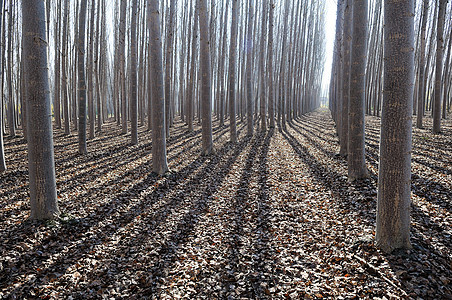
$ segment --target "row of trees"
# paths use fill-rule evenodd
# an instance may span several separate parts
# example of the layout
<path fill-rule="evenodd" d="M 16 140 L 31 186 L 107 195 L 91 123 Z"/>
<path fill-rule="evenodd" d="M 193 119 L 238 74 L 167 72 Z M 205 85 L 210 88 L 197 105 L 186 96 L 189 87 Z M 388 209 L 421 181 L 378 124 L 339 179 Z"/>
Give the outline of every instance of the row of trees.
<path fill-rule="evenodd" d="M 22 129 L 31 147 L 35 147 L 30 137 L 34 123 L 30 125 L 33 107 L 29 107 L 31 87 L 27 81 L 25 41 L 33 35 L 40 41 L 39 45 L 46 48 L 48 61 L 39 60 L 42 70 L 49 66 L 49 74 L 39 73 L 43 77 L 50 78 L 50 92 L 38 96 L 41 102 L 51 101 L 53 125 L 68 134 L 76 130 L 79 138 L 79 154 L 87 153 L 87 140 L 102 132 L 102 124 L 111 118 L 121 125 L 123 135 L 131 131 L 131 144 L 138 143 L 137 126 L 146 124 L 153 134 L 153 171 L 161 175 L 167 173 L 166 141 L 175 118 L 181 118 L 189 131 L 193 131 L 196 120 L 202 125 L 202 152 L 209 155 L 214 149 L 212 134 L 212 117 L 216 117 L 221 127 L 229 120 L 231 142 L 237 141 L 236 119 L 247 120 L 248 134 L 252 135 L 257 124 L 261 131 L 284 124 L 318 106 L 320 96 L 324 54 L 324 4 L 318 1 L 284 0 L 211 1 L 139 0 L 128 1 L 88 0 L 76 1 L 46 0 L 44 6 L 36 5 L 30 6 L 24 2 L 20 5 L 14 0 L 1 0 L 8 13 L 2 15 L 3 22 L 14 28 L 9 32 L 1 31 L 3 44 L 12 44 L 11 48 L 3 49 L 11 61 L 1 67 L 7 93 L 2 93 L 2 107 L 7 113 L 1 115 L 1 120 L 5 120 L 0 132 L 15 136 L 18 128 Z M 31 214 L 34 219 L 54 217 L 57 209 L 45 213 L 46 203 L 54 202 L 56 208 L 56 195 L 45 186 L 36 186 L 41 191 L 49 191 L 41 195 L 32 195 L 32 199 L 43 206 Z M 43 32 L 28 33 L 18 23 L 26 24 L 25 9 L 38 10 L 37 16 L 46 21 Z M 55 173 L 36 174 L 35 185 L 46 184 Z M 53 165 L 53 153 L 48 160 L 33 163 Z M 53 148 L 47 135 L 47 149 Z"/>
<path fill-rule="evenodd" d="M 427 1 L 419 1 L 417 9 L 413 0 L 394 1 L 388 0 L 383 4 L 381 0 L 369 1 L 345 0 L 338 0 L 335 49 L 330 90 L 330 108 L 335 121 L 340 142 L 340 156 L 347 157 L 348 167 L 348 176 L 350 181 L 368 178 L 365 159 L 365 141 L 364 118 L 365 114 L 381 115 L 381 132 L 376 235 L 377 244 L 384 250 L 389 252 L 397 248 L 409 248 L 410 217 L 411 143 L 413 114 L 417 115 L 417 127 L 422 128 L 422 120 L 426 111 L 431 110 L 433 118 L 432 133 L 441 133 L 441 118 L 446 118 L 451 103 L 452 75 L 450 71 L 451 59 L 452 7 L 448 7 L 447 0 Z"/>

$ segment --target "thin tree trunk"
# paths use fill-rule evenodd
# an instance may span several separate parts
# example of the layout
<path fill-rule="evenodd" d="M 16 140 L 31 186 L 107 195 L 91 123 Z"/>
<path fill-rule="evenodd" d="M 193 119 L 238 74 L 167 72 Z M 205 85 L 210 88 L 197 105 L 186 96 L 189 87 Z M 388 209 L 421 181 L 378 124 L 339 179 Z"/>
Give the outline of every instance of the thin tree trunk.
<path fill-rule="evenodd" d="M 165 109 L 165 98 L 164 89 L 163 68 L 162 45 L 160 25 L 160 13 L 159 0 L 148 0 L 148 18 L 149 30 L 150 70 L 151 93 L 148 95 L 151 97 L 152 105 L 152 150 L 153 172 L 162 175 L 168 172 L 166 144 Z"/>
<path fill-rule="evenodd" d="M 367 28 L 368 0 L 353 0 L 353 31 L 351 60 L 350 89 L 349 107 L 348 112 L 349 116 L 348 133 L 348 177 L 349 181 L 359 180 L 368 177 L 365 159 L 365 130 L 364 125 L 365 107 L 364 103 L 365 97 L 365 77 L 367 46 Z"/>
<path fill-rule="evenodd" d="M 423 0 L 422 20 L 421 31 L 421 39 L 420 43 L 421 47 L 419 57 L 419 79 L 417 109 L 417 113 L 416 128 L 423 128 L 423 119 L 425 103 L 425 69 L 424 71 L 425 65 L 425 57 L 426 39 L 425 34 L 426 36 L 426 27 L 428 15 L 429 1 L 427 0 Z"/>
<path fill-rule="evenodd" d="M 412 104 L 414 73 L 414 49 L 414 17 L 414 0 L 384 0 L 384 96 L 381 125 L 380 159 L 379 166 L 376 236 L 376 243 L 383 251 L 388 253 L 399 248 L 410 248 L 410 215 L 411 193 L 410 189 L 411 179 Z"/>
<path fill-rule="evenodd" d="M 121 116 L 122 130 L 122 134 L 127 134 L 127 108 L 126 85 L 126 79 L 125 56 L 125 46 L 126 24 L 127 0 L 121 0 L 120 14 L 119 33 L 119 46 L 120 68 L 120 76 L 121 96 Z"/>
<path fill-rule="evenodd" d="M 230 126 L 230 140 L 233 144 L 237 142 L 236 119 L 236 101 L 237 73 L 236 63 L 237 57 L 237 48 L 238 14 L 238 0 L 232 0 L 232 12 L 231 33 L 231 37 L 229 59 L 229 70 L 228 74 L 229 78 L 229 104 Z"/>
<path fill-rule="evenodd" d="M 31 210 L 30 219 L 51 219 L 56 218 L 59 214 L 57 198 L 54 159 L 54 155 L 50 94 L 48 83 L 47 52 L 46 34 L 45 21 L 45 7 L 43 1 L 24 1 L 22 4 L 22 17 L 24 37 L 25 65 L 27 105 L 28 115 L 28 127 L 29 131 L 28 140 L 28 150 Z"/>
<path fill-rule="evenodd" d="M 78 129 L 79 153 L 83 155 L 87 153 L 86 130 L 86 103 L 87 99 L 85 75 L 85 26 L 86 20 L 87 0 L 81 0 L 79 16 L 79 26 L 78 31 L 79 37 L 77 51 L 78 55 L 77 59 L 78 63 L 78 92 L 79 96 Z"/>
<path fill-rule="evenodd" d="M 202 126 L 202 155 L 210 155 L 213 151 L 212 128 L 211 90 L 211 66 L 209 28 L 209 21 L 206 0 L 199 0 L 198 14 L 200 33 L 200 61 L 201 83 L 201 104 Z"/>
<path fill-rule="evenodd" d="M 137 32 L 137 0 L 133 0 L 132 5 L 131 33 L 131 62 L 130 60 L 131 68 L 131 97 L 130 101 L 131 105 L 131 130 L 132 128 L 131 141 L 132 145 L 138 144 L 138 112 L 137 108 L 138 104 L 137 91 L 138 86 L 137 85 Z"/>
<path fill-rule="evenodd" d="M 64 1 L 63 23 L 62 42 L 62 85 L 61 87 L 63 91 L 63 102 L 64 124 L 65 134 L 68 135 L 70 134 L 69 111 L 69 101 L 67 75 L 68 70 L 66 65 L 67 61 L 68 53 L 67 41 L 68 33 L 68 28 L 67 28 L 69 13 L 69 8 L 68 1 Z"/>
<path fill-rule="evenodd" d="M 254 127 L 253 114 L 253 56 L 254 42 L 253 33 L 254 11 L 254 0 L 249 0 L 249 9 L 248 16 L 249 14 L 248 25 L 248 30 L 246 42 L 246 47 L 247 55 L 246 60 L 247 64 L 246 71 L 246 77 L 247 99 L 247 132 L 248 136 L 252 136 Z"/>
<path fill-rule="evenodd" d="M 444 28 L 446 8 L 447 4 L 447 0 L 438 0 L 439 2 L 438 16 L 437 27 L 437 40 L 436 38 L 437 46 L 436 52 L 435 85 L 435 90 L 433 108 L 433 133 L 437 134 L 441 132 L 441 91 L 443 83 L 442 82 L 443 61 L 444 43 Z"/>

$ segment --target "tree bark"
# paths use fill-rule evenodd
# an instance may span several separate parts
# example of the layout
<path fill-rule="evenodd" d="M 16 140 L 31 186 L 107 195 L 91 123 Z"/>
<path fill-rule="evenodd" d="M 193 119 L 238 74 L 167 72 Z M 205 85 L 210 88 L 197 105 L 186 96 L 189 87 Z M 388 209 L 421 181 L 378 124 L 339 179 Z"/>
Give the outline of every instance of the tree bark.
<path fill-rule="evenodd" d="M 381 124 L 381 134 L 377 210 L 376 243 L 383 251 L 388 253 L 399 248 L 410 248 L 410 195 L 411 173 L 412 117 L 414 70 L 414 0 L 385 0 L 384 7 L 384 95 Z"/>
<path fill-rule="evenodd" d="M 151 90 L 149 94 L 152 102 L 152 148 L 153 172 L 163 176 L 168 171 L 166 145 L 165 108 L 165 98 L 164 89 L 163 68 L 162 45 L 160 25 L 160 21 L 159 0 L 148 0 L 148 15 L 150 51 L 150 70 Z"/>
<path fill-rule="evenodd" d="M 351 57 L 350 92 L 348 115 L 349 115 L 348 134 L 348 178 L 350 182 L 368 177 L 365 159 L 365 107 L 364 103 L 365 97 L 365 78 L 367 47 L 367 28 L 368 0 L 353 0 L 353 32 Z"/>
<path fill-rule="evenodd" d="M 437 33 L 437 37 L 436 41 L 437 45 L 436 52 L 435 84 L 434 100 L 433 107 L 433 133 L 437 134 L 441 132 L 441 100 L 442 96 L 441 91 L 443 83 L 442 82 L 443 61 L 444 43 L 444 28 L 446 8 L 447 4 L 447 0 L 438 0 L 439 9 L 438 10 Z"/>
<path fill-rule="evenodd" d="M 127 126 L 127 108 L 126 85 L 126 79 L 125 56 L 125 46 L 126 24 L 127 0 L 121 0 L 120 7 L 120 12 L 119 35 L 119 47 L 120 69 L 120 76 L 121 96 L 121 116 L 122 130 L 122 134 L 127 134 L 128 129 Z"/>
<path fill-rule="evenodd" d="M 7 167 L 6 167 L 4 150 L 3 133 L 3 101 L 0 101 L 0 172 L 1 172 L 5 171 Z M 2 24 L 3 10 L 4 0 L 0 0 L 0 35 L 1 35 L 2 29 Z M 3 72 L 3 59 L 0 59 L 0 63 L 2 66 L 0 67 L 0 71 Z"/>
<path fill-rule="evenodd" d="M 350 48 L 352 33 L 352 14 L 353 4 L 352 0 L 347 0 L 344 12 L 344 22 L 343 45 L 343 69 L 342 108 L 341 120 L 340 149 L 340 156 L 347 157 L 348 153 L 348 113 L 350 90 L 350 74 L 351 52 L 351 46 Z"/>
<path fill-rule="evenodd" d="M 230 126 L 230 140 L 233 144 L 237 142 L 236 119 L 236 98 L 237 90 L 236 92 L 237 82 L 237 69 L 236 65 L 237 55 L 237 47 L 238 15 L 238 0 L 232 0 L 232 11 L 231 34 L 230 48 L 229 59 L 229 70 L 228 74 L 229 78 L 229 104 Z"/>
<path fill-rule="evenodd" d="M 86 115 L 87 117 L 86 109 L 87 99 L 85 73 L 85 27 L 87 4 L 87 0 L 81 0 L 80 4 L 79 21 L 78 35 L 79 35 L 77 51 L 78 55 L 77 59 L 78 65 L 78 84 L 79 104 L 79 108 L 78 117 L 79 115 L 78 127 L 79 153 L 83 155 L 87 153 L 86 130 Z"/>
<path fill-rule="evenodd" d="M 209 28 L 209 21 L 206 0 L 199 0 L 198 14 L 200 33 L 200 56 L 201 88 L 201 94 L 202 136 L 202 155 L 210 155 L 213 151 L 212 128 L 212 122 L 211 118 L 212 112 L 211 105 L 211 66 Z"/>
<path fill-rule="evenodd" d="M 133 0 L 132 5 L 131 28 L 131 56 L 130 60 L 131 68 L 131 82 L 130 86 L 131 90 L 131 97 L 130 101 L 131 107 L 131 144 L 134 145 L 138 143 L 138 107 L 137 88 L 138 90 L 137 81 L 137 32 L 137 0 Z"/>
<path fill-rule="evenodd" d="M 246 72 L 246 77 L 247 99 L 247 135 L 252 137 L 254 128 L 253 111 L 253 56 L 254 42 L 253 33 L 254 11 L 254 0 L 249 0 L 249 9 L 248 30 L 246 42 L 246 47 L 247 55 L 246 59 L 247 63 Z"/>
<path fill-rule="evenodd" d="M 45 7 L 43 1 L 22 1 L 23 38 L 24 48 L 26 87 L 28 118 L 28 152 L 30 185 L 31 219 L 55 219 L 59 214 L 57 199 L 55 173 L 53 140 L 50 95 L 48 80 L 46 30 L 45 19 Z"/>
<path fill-rule="evenodd" d="M 418 90 L 417 109 L 417 113 L 416 128 L 423 128 L 423 119 L 425 103 L 425 77 L 424 79 L 425 71 L 425 58 L 426 36 L 425 38 L 426 32 L 426 28 L 428 16 L 428 10 L 429 6 L 428 4 L 429 0 L 423 0 L 422 19 L 421 24 L 422 22 L 421 29 L 421 35 L 419 59 L 419 83 Z"/>

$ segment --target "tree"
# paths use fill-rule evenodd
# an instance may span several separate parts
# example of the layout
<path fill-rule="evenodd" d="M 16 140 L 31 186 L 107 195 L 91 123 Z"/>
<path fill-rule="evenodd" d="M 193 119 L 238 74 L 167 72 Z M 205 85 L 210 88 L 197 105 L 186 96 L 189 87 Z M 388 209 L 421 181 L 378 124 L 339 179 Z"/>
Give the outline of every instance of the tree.
<path fill-rule="evenodd" d="M 365 178 L 368 176 L 365 159 L 365 131 L 364 122 L 365 108 L 364 104 L 365 96 L 365 76 L 367 48 L 367 28 L 368 0 L 353 0 L 353 31 L 351 53 L 350 90 L 348 117 L 348 177 L 349 181 Z"/>
<path fill-rule="evenodd" d="M 352 24 L 352 14 L 353 4 L 352 0 L 346 0 L 346 4 L 344 12 L 344 17 L 343 48 L 343 75 L 342 82 L 343 86 L 342 91 L 342 113 L 340 117 L 341 119 L 341 128 L 338 130 L 341 130 L 340 139 L 340 156 L 347 157 L 348 153 L 348 113 L 350 90 L 350 75 L 351 53 Z"/>
<path fill-rule="evenodd" d="M 211 154 L 213 150 L 212 131 L 212 125 L 211 116 L 212 112 L 211 107 L 211 62 L 209 42 L 210 41 L 209 34 L 209 24 L 208 20 L 207 4 L 206 0 L 199 0 L 198 14 L 200 33 L 200 59 L 201 85 L 201 93 L 202 135 L 202 153 L 205 155 Z M 238 0 L 232 0 L 236 2 Z"/>
<path fill-rule="evenodd" d="M 4 103 L 0 102 L 0 172 L 2 172 L 6 170 L 5 156 L 4 153 L 3 132 L 3 104 Z M 0 0 L 0 35 L 1 37 L 2 27 L 2 22 L 1 17 L 3 13 L 3 4 L 4 4 L 3 0 Z M 3 61 L 4 60 L 0 59 L 0 65 L 2 65 Z M 0 69 L 2 73 L 3 71 L 3 67 L 1 67 Z"/>
<path fill-rule="evenodd" d="M 67 28 L 69 13 L 69 8 L 68 1 L 64 1 L 63 23 L 62 42 L 62 56 L 63 56 L 61 64 L 62 66 L 62 80 L 63 102 L 64 126 L 66 136 L 70 134 L 69 111 L 68 89 L 67 87 L 68 81 L 67 79 L 68 71 L 66 67 L 67 57 L 67 46 L 68 28 Z"/>
<path fill-rule="evenodd" d="M 423 0 L 423 6 L 421 18 L 422 18 L 421 25 L 420 51 L 419 56 L 419 77 L 418 96 L 417 115 L 417 119 L 416 124 L 417 128 L 422 128 L 424 110 L 425 102 L 425 82 L 424 78 L 425 70 L 424 72 L 425 64 L 425 57 L 426 39 L 425 34 L 426 36 L 426 28 L 428 13 L 428 0 Z"/>
<path fill-rule="evenodd" d="M 137 24 L 137 0 L 133 0 L 132 5 L 131 35 L 131 62 L 130 60 L 131 68 L 131 82 L 130 86 L 131 90 L 131 100 L 130 98 L 131 106 L 131 125 L 132 129 L 131 136 L 131 141 L 132 145 L 138 144 L 138 111 L 137 106 L 138 102 L 137 91 L 137 38 L 136 34 Z"/>
<path fill-rule="evenodd" d="M 442 96 L 441 91 L 443 83 L 442 80 L 443 63 L 444 41 L 443 33 L 444 31 L 445 16 L 447 3 L 447 0 L 438 0 L 439 9 L 438 10 L 437 33 L 436 43 L 437 41 L 436 53 L 435 84 L 435 88 L 433 108 L 433 133 L 441 133 L 441 100 Z"/>
<path fill-rule="evenodd" d="M 232 0 L 232 12 L 231 33 L 231 37 L 229 59 L 229 104 L 230 126 L 230 139 L 233 144 L 237 141 L 236 122 L 236 103 L 237 69 L 236 65 L 237 55 L 237 48 L 238 14 L 238 0 Z"/>
<path fill-rule="evenodd" d="M 125 46 L 126 24 L 127 0 L 121 0 L 120 5 L 120 12 L 119 35 L 119 45 L 120 73 L 121 97 L 121 113 L 122 133 L 127 135 L 127 107 L 126 88 L 125 81 L 126 83 L 125 58 Z"/>
<path fill-rule="evenodd" d="M 78 138 L 79 142 L 79 150 L 78 148 L 80 154 L 87 154 L 86 129 L 86 115 L 87 117 L 86 108 L 87 100 L 85 73 L 85 25 L 87 5 L 87 0 L 81 0 L 80 4 L 79 19 L 79 26 L 78 35 L 79 35 L 77 51 L 78 55 L 77 59 L 78 65 L 78 84 L 79 106 Z"/>
<path fill-rule="evenodd" d="M 411 192 L 410 188 L 411 172 L 412 120 L 414 69 L 414 0 L 384 0 L 384 98 L 382 112 L 378 190 L 376 236 L 376 244 L 384 251 L 389 253 L 398 248 L 410 248 L 410 200 Z"/>
<path fill-rule="evenodd" d="M 247 55 L 246 59 L 247 63 L 246 70 L 246 75 L 247 87 L 246 85 L 247 93 L 247 132 L 248 136 L 252 136 L 254 127 L 253 116 L 253 84 L 252 86 L 253 78 L 253 52 L 254 46 L 253 33 L 254 11 L 254 0 L 249 0 L 249 10 L 248 17 L 249 15 L 248 24 L 246 46 Z"/>
<path fill-rule="evenodd" d="M 51 219 L 57 217 L 59 213 L 57 201 L 52 128 L 50 93 L 48 81 L 46 29 L 45 20 L 45 7 L 43 1 L 22 1 L 23 38 L 25 76 L 28 119 L 28 150 L 31 212 L 31 219 Z"/>
<path fill-rule="evenodd" d="M 270 122 L 269 127 L 274 129 L 275 125 L 274 103 L 273 76 L 273 47 L 274 39 L 273 41 L 274 20 L 274 16 L 275 4 L 270 0 L 269 26 L 268 31 L 269 31 L 268 42 L 268 64 L 267 68 L 268 76 L 268 84 L 269 88 L 268 93 L 268 111 Z"/>
<path fill-rule="evenodd" d="M 150 58 L 150 72 L 151 90 L 149 94 L 152 102 L 152 146 L 153 172 L 163 176 L 168 171 L 166 147 L 165 107 L 163 71 L 162 44 L 160 26 L 159 0 L 148 0 L 148 18 L 150 45 L 149 44 Z"/>

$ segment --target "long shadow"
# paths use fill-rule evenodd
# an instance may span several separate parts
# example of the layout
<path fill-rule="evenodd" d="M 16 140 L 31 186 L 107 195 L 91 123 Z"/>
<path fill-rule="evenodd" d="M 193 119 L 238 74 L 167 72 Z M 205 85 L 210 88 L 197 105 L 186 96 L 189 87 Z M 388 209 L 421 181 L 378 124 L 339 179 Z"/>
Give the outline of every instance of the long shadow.
<path fill-rule="evenodd" d="M 274 129 L 270 129 L 265 138 L 259 154 L 259 163 L 258 167 L 259 179 L 259 190 L 258 201 L 257 220 L 255 244 L 253 248 L 257 250 L 257 258 L 253 264 L 254 274 L 258 274 L 258 279 L 254 275 L 250 279 L 253 284 L 254 293 L 258 299 L 268 298 L 268 291 L 273 287 L 278 286 L 275 263 L 272 259 L 273 253 L 269 244 L 271 237 L 270 228 L 271 230 L 270 213 L 271 209 L 270 198 L 270 189 L 267 182 L 269 177 L 268 159 L 268 155 L 271 139 L 274 134 Z M 265 282 L 268 290 L 263 289 L 261 282 Z M 271 262 L 269 267 L 266 263 Z"/>
<path fill-rule="evenodd" d="M 264 137 L 259 134 L 254 136 L 251 140 L 251 146 L 246 157 L 244 166 L 235 195 L 232 198 L 234 210 L 234 221 L 232 224 L 227 244 L 228 244 L 228 264 L 232 268 L 229 270 L 224 270 L 222 277 L 224 281 L 222 282 L 223 290 L 227 293 L 232 293 L 234 292 L 230 287 L 235 284 L 236 286 L 240 276 L 248 273 L 246 269 L 243 269 L 243 264 L 240 264 L 243 255 L 239 252 L 243 245 L 242 239 L 245 235 L 243 230 L 244 224 L 244 214 L 247 208 L 250 204 L 250 191 L 249 187 L 252 175 L 253 175 L 253 167 L 257 158 L 258 152 L 264 141 Z M 241 287 L 247 289 L 239 296 L 250 298 L 256 298 L 255 287 L 255 279 L 248 275 L 245 278 L 247 286 Z M 257 251 L 260 249 L 253 248 Z"/>
<path fill-rule="evenodd" d="M 188 212 L 184 215 L 171 236 L 165 241 L 165 245 L 158 250 L 158 257 L 162 258 L 158 263 L 148 270 L 156 284 L 148 287 L 144 286 L 144 295 L 158 295 L 159 287 L 165 277 L 165 271 L 172 267 L 176 260 L 177 250 L 187 243 L 201 216 L 205 214 L 213 195 L 221 185 L 232 166 L 249 141 L 246 139 L 237 144 L 228 146 L 234 151 L 225 161 L 218 154 L 211 158 L 208 168 L 203 172 L 199 172 L 193 181 L 207 180 L 207 188 L 201 192 L 198 200 L 192 204 Z M 174 197 L 183 197 L 188 191 L 182 190 Z"/>

